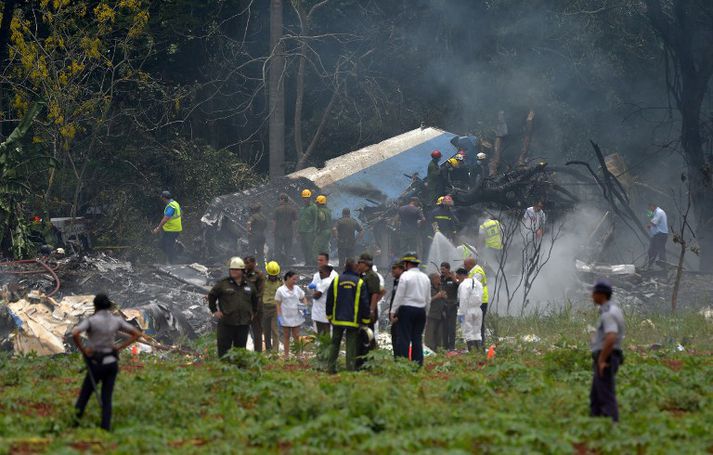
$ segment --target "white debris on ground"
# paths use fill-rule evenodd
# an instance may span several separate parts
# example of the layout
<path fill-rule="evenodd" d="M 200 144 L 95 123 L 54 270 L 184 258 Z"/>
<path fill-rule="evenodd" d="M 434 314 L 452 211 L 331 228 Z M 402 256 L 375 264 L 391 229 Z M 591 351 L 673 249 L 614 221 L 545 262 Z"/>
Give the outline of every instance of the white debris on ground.
<path fill-rule="evenodd" d="M 67 352 L 65 339 L 70 330 L 83 318 L 93 313 L 93 296 L 84 295 L 76 296 L 68 296 L 58 302 L 50 297 L 37 293 L 30 293 L 26 299 L 21 299 L 15 302 L 8 303 L 8 307 L 12 313 L 13 319 L 19 326 L 17 330 L 10 334 L 12 344 L 15 352 L 19 354 L 27 354 L 34 352 L 38 355 L 49 355 Z"/>
<path fill-rule="evenodd" d="M 541 339 L 537 336 L 533 334 L 529 334 L 521 337 L 521 341 L 528 343 L 537 343 L 541 341 Z"/>
<path fill-rule="evenodd" d="M 86 260 L 95 269 L 102 273 L 116 271 L 133 272 L 133 267 L 130 262 L 118 260 L 103 253 L 101 253 Z"/>

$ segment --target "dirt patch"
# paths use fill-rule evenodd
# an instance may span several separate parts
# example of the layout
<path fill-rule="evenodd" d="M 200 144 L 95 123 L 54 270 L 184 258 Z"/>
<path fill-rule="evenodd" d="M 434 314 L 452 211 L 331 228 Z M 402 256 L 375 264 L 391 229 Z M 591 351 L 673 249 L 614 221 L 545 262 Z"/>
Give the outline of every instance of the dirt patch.
<path fill-rule="evenodd" d="M 598 453 L 598 452 L 589 448 L 588 448 L 586 443 L 580 443 L 582 442 L 573 444 L 574 453 L 578 455 L 594 455 Z"/>
<path fill-rule="evenodd" d="M 25 440 L 13 442 L 10 447 L 9 453 L 15 455 L 24 455 L 44 453 L 46 449 L 49 444 L 49 440 L 43 439 L 31 439 L 29 440 Z"/>
<path fill-rule="evenodd" d="M 192 447 L 201 447 L 207 444 L 208 442 L 207 440 L 199 438 L 192 438 L 194 439 L 177 440 L 169 442 L 169 446 L 173 448 L 181 448 L 189 446 Z"/>
<path fill-rule="evenodd" d="M 52 414 L 55 408 L 50 404 L 45 402 L 32 402 L 23 400 L 17 403 L 21 406 L 20 413 L 27 416 L 35 416 L 46 417 Z"/>
<path fill-rule="evenodd" d="M 98 453 L 105 452 L 104 447 L 101 441 L 94 441 L 88 440 L 90 441 L 77 441 L 70 444 L 72 448 L 80 452 L 84 453 L 88 452 L 93 453 Z"/>
<path fill-rule="evenodd" d="M 672 370 L 675 371 L 680 371 L 683 366 L 683 361 L 680 360 L 668 359 L 663 362 Z"/>
<path fill-rule="evenodd" d="M 121 366 L 121 370 L 126 373 L 130 374 L 143 369 L 144 368 L 144 364 L 140 363 L 129 362 Z"/>

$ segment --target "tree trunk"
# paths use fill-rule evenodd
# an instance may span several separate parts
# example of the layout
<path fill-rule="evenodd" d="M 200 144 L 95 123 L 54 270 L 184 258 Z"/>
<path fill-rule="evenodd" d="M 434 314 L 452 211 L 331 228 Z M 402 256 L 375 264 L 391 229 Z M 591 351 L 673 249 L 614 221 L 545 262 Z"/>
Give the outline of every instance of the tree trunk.
<path fill-rule="evenodd" d="M 284 162 L 285 156 L 285 105 L 283 76 L 285 63 L 281 41 L 283 25 L 283 0 L 271 0 L 270 9 L 270 37 L 272 54 L 270 60 L 268 89 L 269 97 L 269 173 L 271 178 L 279 177 L 285 174 Z"/>
<path fill-rule="evenodd" d="M 298 69 L 296 77 L 297 81 L 295 104 L 294 123 L 294 137 L 297 159 L 301 161 L 304 149 L 302 134 L 302 117 L 304 93 L 304 88 L 305 66 L 306 58 L 304 54 L 306 51 L 306 47 L 303 43 L 300 47 L 300 53 Z"/>

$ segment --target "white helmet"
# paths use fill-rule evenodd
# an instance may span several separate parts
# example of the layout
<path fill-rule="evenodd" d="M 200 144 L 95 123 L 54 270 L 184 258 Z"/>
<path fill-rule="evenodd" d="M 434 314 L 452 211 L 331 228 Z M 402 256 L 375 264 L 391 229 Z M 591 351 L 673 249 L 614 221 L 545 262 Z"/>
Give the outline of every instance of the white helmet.
<path fill-rule="evenodd" d="M 245 264 L 242 258 L 238 257 L 232 257 L 229 264 L 229 269 L 237 269 L 244 270 L 245 268 Z"/>
<path fill-rule="evenodd" d="M 487 157 L 485 153 L 481 152 L 476 155 L 477 160 L 485 160 Z"/>

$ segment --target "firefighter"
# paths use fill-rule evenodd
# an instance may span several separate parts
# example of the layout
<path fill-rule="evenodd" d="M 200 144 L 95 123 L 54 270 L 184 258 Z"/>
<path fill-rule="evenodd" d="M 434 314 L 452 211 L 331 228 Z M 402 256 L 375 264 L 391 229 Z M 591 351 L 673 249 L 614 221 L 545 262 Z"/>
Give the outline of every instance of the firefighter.
<path fill-rule="evenodd" d="M 317 214 L 317 207 L 312 201 L 312 192 L 308 189 L 304 189 L 301 194 L 304 205 L 299 211 L 298 222 L 298 230 L 303 258 L 305 266 L 313 255 L 313 247 L 315 238 L 315 234 Z"/>
<path fill-rule="evenodd" d="M 233 347 L 245 349 L 251 322 L 258 309 L 258 294 L 256 288 L 245 278 L 245 263 L 241 257 L 233 257 L 229 264 L 229 276 L 219 281 L 210 291 L 208 297 L 209 310 L 218 321 L 217 330 L 217 346 L 218 356 L 222 357 Z"/>
<path fill-rule="evenodd" d="M 434 150 L 431 154 L 431 160 L 428 166 L 426 182 L 429 200 L 428 205 L 432 204 L 439 195 L 442 194 L 444 188 L 443 181 L 443 174 L 439 162 L 442 157 L 440 150 Z"/>
<path fill-rule="evenodd" d="M 182 232 L 182 211 L 179 203 L 173 199 L 172 194 L 168 191 L 161 192 L 161 199 L 165 205 L 162 218 L 159 224 L 153 231 L 154 234 L 162 233 L 160 246 L 165 255 L 168 264 L 174 264 L 176 260 L 176 245 L 179 234 Z"/>
<path fill-rule="evenodd" d="M 457 232 L 458 219 L 452 209 L 453 201 L 452 197 L 450 195 L 446 195 L 431 213 L 431 221 L 434 231 L 443 233 L 448 238 L 454 242 Z"/>
<path fill-rule="evenodd" d="M 249 251 L 251 255 L 254 255 L 258 263 L 263 263 L 264 259 L 265 233 L 267 229 L 267 220 L 262 213 L 262 209 L 261 205 L 257 204 L 249 208 L 250 215 L 247 224 L 249 243 Z"/>
<path fill-rule="evenodd" d="M 350 371 L 355 371 L 357 367 L 357 358 L 359 347 L 359 331 L 361 326 L 369 323 L 370 319 L 369 299 L 365 282 L 359 277 L 354 260 L 350 258 L 345 262 L 344 273 L 333 280 L 327 291 L 326 308 L 327 317 L 332 325 L 332 342 L 328 364 L 328 371 L 333 374 L 337 371 L 337 362 L 342 338 L 346 335 L 346 368 Z"/>
<path fill-rule="evenodd" d="M 277 321 L 277 315 L 275 295 L 277 290 L 282 284 L 280 277 L 280 265 L 275 261 L 269 261 L 266 266 L 267 277 L 264 283 L 262 304 L 263 312 L 262 327 L 265 343 L 265 349 L 277 353 L 279 352 L 280 338 L 280 334 Z"/>
<path fill-rule="evenodd" d="M 329 252 L 332 224 L 331 210 L 327 206 L 327 197 L 324 195 L 317 195 L 316 200 L 315 231 L 314 229 L 315 235 L 313 245 L 313 256 L 315 256 L 321 252 Z"/>
<path fill-rule="evenodd" d="M 445 317 L 444 330 L 444 337 L 443 344 L 446 350 L 455 350 L 456 333 L 458 310 L 458 305 L 457 296 L 459 283 L 460 281 L 451 269 L 450 263 L 446 262 L 440 263 L 441 281 L 441 287 L 446 293 Z"/>

